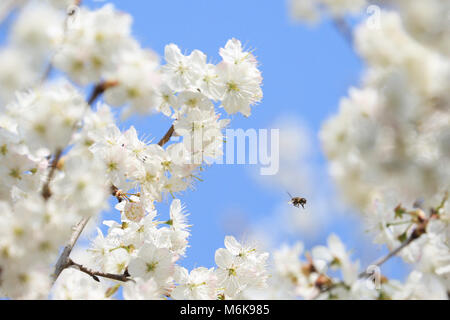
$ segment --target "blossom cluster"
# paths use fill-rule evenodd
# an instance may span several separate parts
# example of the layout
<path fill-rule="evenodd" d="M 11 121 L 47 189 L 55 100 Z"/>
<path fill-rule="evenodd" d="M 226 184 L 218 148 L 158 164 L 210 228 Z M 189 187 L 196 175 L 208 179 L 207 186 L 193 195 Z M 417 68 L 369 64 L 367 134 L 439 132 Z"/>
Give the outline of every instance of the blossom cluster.
<path fill-rule="evenodd" d="M 1 225 L 0 249 L 1 289 L 5 295 L 15 298 L 35 298 L 44 297 L 50 286 L 51 265 L 56 260 L 59 248 L 70 236 L 72 227 L 83 217 L 88 217 L 106 208 L 108 189 L 104 165 L 99 161 L 92 161 L 71 149 L 62 157 L 63 148 L 71 142 L 73 133 L 78 128 L 87 108 L 83 98 L 72 85 L 64 81 L 58 81 L 29 92 L 17 94 L 17 99 L 5 107 L 0 118 L 1 148 L 1 177 L 2 183 L 0 195 L 2 210 L 0 215 Z"/>
<path fill-rule="evenodd" d="M 426 298 L 418 292 L 434 292 L 438 298 L 445 298 L 449 288 L 448 267 L 450 262 L 448 205 L 445 199 L 450 186 L 449 122 L 450 118 L 450 63 L 448 59 L 449 30 L 446 18 L 450 9 L 447 1 L 414 1 L 392 0 L 380 2 L 390 9 L 380 8 L 376 16 L 364 19 L 356 29 L 353 36 L 355 49 L 367 65 L 360 87 L 351 87 L 349 95 L 341 100 L 338 113 L 326 121 L 320 133 L 323 149 L 329 161 L 329 171 L 339 187 L 339 191 L 352 206 L 364 214 L 368 229 L 372 232 L 376 244 L 386 244 L 389 249 L 394 250 L 409 240 L 420 225 L 424 234 L 398 253 L 405 261 L 414 265 L 415 270 L 408 281 L 409 287 L 415 294 L 401 296 Z M 345 12 L 350 12 L 351 8 L 342 3 L 340 8 Z M 402 205 L 413 205 L 413 210 L 405 210 Z M 336 19 L 342 19 L 342 15 L 332 15 Z M 367 19 L 378 19 L 370 24 Z M 309 1 L 317 5 L 321 1 Z"/>
<path fill-rule="evenodd" d="M 199 267 L 189 271 L 177 263 L 183 257 L 188 246 L 189 228 L 186 211 L 179 199 L 172 201 L 170 208 L 170 218 L 165 221 L 156 220 L 157 213 L 154 209 L 139 219 L 129 219 L 126 212 L 122 211 L 122 222 L 110 221 L 103 222 L 109 227 L 106 237 L 99 229 L 97 235 L 88 251 L 88 257 L 87 264 L 91 267 L 106 273 L 117 274 L 128 274 L 132 280 L 123 284 L 123 295 L 125 299 L 161 299 L 169 297 L 173 299 L 203 300 L 230 299 L 239 298 L 242 293 L 251 288 L 258 289 L 265 288 L 267 279 L 266 262 L 269 253 L 262 253 L 254 245 L 242 245 L 233 237 L 229 236 L 225 238 L 225 248 L 217 249 L 215 257 L 217 267 L 211 269 Z M 68 297 L 63 292 L 67 280 L 63 280 L 56 283 L 52 294 L 61 298 Z M 99 283 L 94 290 L 103 292 L 103 298 L 109 298 L 104 289 L 104 284 Z M 84 290 L 81 286 L 75 290 L 75 294 L 82 296 Z M 116 207 L 121 210 L 126 207 L 123 200 Z M 80 275 L 74 274 L 65 277 L 71 281 Z"/>
<path fill-rule="evenodd" d="M 394 279 L 389 279 L 382 271 L 381 265 L 384 261 L 377 262 L 366 269 L 362 269 L 359 261 L 352 258 L 351 254 L 336 235 L 329 236 L 326 246 L 317 246 L 305 252 L 304 245 L 300 242 L 293 246 L 285 245 L 273 253 L 274 260 L 272 273 L 272 277 L 269 281 L 269 288 L 264 295 L 256 294 L 251 298 L 284 299 L 304 298 L 308 299 L 447 299 L 448 280 L 450 257 L 448 250 L 448 201 L 445 199 L 428 213 L 416 208 L 409 209 L 399 206 L 394 210 L 389 211 L 386 207 L 380 208 L 377 224 L 369 225 L 369 229 L 375 237 L 375 242 L 380 244 L 389 243 L 388 247 L 392 251 L 399 247 L 402 243 L 408 243 L 399 254 L 405 260 L 412 263 L 414 267 L 404 283 Z"/>
<path fill-rule="evenodd" d="M 290 0 L 290 4 L 291 14 L 294 19 L 304 21 L 310 23 L 315 23 L 319 21 L 323 13 L 328 13 L 333 17 L 340 18 L 347 14 L 358 14 L 367 4 L 367 0 Z"/>
<path fill-rule="evenodd" d="M 161 63 L 156 53 L 141 46 L 132 35 L 132 17 L 109 4 L 95 10 L 75 6 L 81 1 L 30 1 L 17 4 L 17 18 L 13 21 L 7 47 L 0 49 L 0 158 L 2 162 L 0 173 L 0 295 L 12 298 L 31 299 L 53 297 L 57 299 L 74 298 L 112 298 L 122 283 L 124 298 L 216 299 L 220 297 L 234 298 L 246 288 L 265 285 L 265 262 L 268 256 L 252 247 L 243 247 L 232 237 L 226 239 L 226 249 L 219 249 L 216 257 L 218 269 L 197 268 L 189 272 L 176 263 L 185 254 L 190 233 L 184 209 L 176 195 L 188 189 L 199 177 L 200 168 L 222 154 L 223 130 L 230 122 L 216 111 L 220 107 L 229 115 L 240 113 L 250 117 L 252 106 L 262 99 L 262 78 L 255 55 L 243 48 L 239 40 L 231 38 L 220 51 L 221 62 L 216 65 L 209 63 L 206 55 L 197 49 L 185 56 L 175 43 L 165 47 L 165 65 Z M 104 221 L 109 229 L 105 236 L 100 231 L 83 257 L 86 267 L 101 273 L 124 277 L 127 281 L 97 283 L 98 278 L 71 258 L 55 265 L 61 247 L 72 240 L 73 227 L 97 218 L 102 211 L 107 209 L 110 196 L 117 199 L 116 211 L 121 214 L 117 221 Z M 160 112 L 174 122 L 166 136 L 157 143 L 140 139 L 134 127 L 122 132 L 110 106 L 121 108 L 123 118 L 135 114 L 148 115 Z M 167 222 L 157 221 L 154 203 L 163 201 L 168 194 L 174 197 Z M 181 136 L 180 142 L 169 144 L 171 136 Z M 92 94 L 85 99 L 83 92 L 90 90 Z M 102 95 L 104 102 L 96 102 Z"/>

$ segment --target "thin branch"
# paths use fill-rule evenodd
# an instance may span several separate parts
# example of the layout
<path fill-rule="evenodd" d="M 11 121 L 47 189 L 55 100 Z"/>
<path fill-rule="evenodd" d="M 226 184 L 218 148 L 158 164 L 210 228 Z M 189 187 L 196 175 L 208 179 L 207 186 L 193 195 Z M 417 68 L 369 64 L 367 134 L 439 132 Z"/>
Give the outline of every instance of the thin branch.
<path fill-rule="evenodd" d="M 407 240 L 398 247 L 392 251 L 390 252 L 385 256 L 372 263 L 371 266 L 375 266 L 380 267 L 390 259 L 398 254 L 405 248 L 415 240 L 418 238 L 409 237 Z M 365 271 L 361 273 L 360 273 L 358 277 L 360 278 L 369 277 L 371 274 Z"/>
<path fill-rule="evenodd" d="M 159 146 L 163 147 L 166 143 L 170 141 L 170 139 L 173 135 L 175 131 L 174 126 L 172 125 L 164 136 L 158 143 Z"/>
<path fill-rule="evenodd" d="M 63 270 L 71 266 L 75 265 L 73 261 L 69 257 L 71 253 L 81 234 L 88 223 L 90 218 L 84 218 L 74 227 L 72 235 L 69 241 L 58 259 L 55 266 L 55 270 L 53 274 L 53 283 L 56 281 Z M 158 144 L 162 146 L 168 142 L 173 134 L 175 130 L 173 126 L 171 127 L 164 137 L 161 140 Z M 111 193 L 119 202 L 123 201 L 123 197 L 121 196 L 120 191 L 116 186 L 112 185 L 111 188 Z M 105 89 L 102 91 L 99 89 L 94 89 L 94 90 L 89 101 L 92 103 L 103 93 Z M 85 272 L 87 269 L 78 268 L 80 271 Z M 101 275 L 96 273 L 94 275 L 100 276 L 104 277 Z M 97 85 L 96 88 L 101 86 L 102 85 Z M 110 274 L 107 275 L 111 276 Z"/>
<path fill-rule="evenodd" d="M 82 232 L 88 223 L 91 218 L 84 218 L 73 228 L 73 232 L 71 237 L 68 243 L 65 247 L 56 264 L 55 269 L 53 276 L 53 284 L 59 276 L 63 270 L 71 266 L 76 265 L 70 258 L 70 255 Z M 123 198 L 120 196 L 118 188 L 112 185 L 111 188 L 111 194 L 116 197 L 119 202 L 123 201 Z M 86 272 L 79 267 L 80 271 Z"/>
<path fill-rule="evenodd" d="M 72 235 L 68 243 L 65 247 L 56 264 L 55 269 L 53 276 L 53 282 L 55 282 L 58 277 L 65 268 L 69 267 L 70 261 L 71 261 L 69 257 L 72 251 L 82 232 L 90 219 L 88 218 L 84 218 L 74 227 Z"/>
<path fill-rule="evenodd" d="M 42 191 L 42 195 L 45 200 L 48 200 L 52 194 L 50 188 L 50 184 L 57 168 L 57 165 L 62 155 L 63 151 L 61 148 L 57 152 L 54 158 L 49 175 L 45 184 Z M 93 107 L 94 102 L 108 89 L 117 85 L 119 83 L 116 81 L 104 81 L 104 82 L 97 84 L 94 88 L 88 100 L 88 104 Z M 43 82 L 49 76 L 51 72 L 53 67 L 51 61 L 48 66 L 42 79 Z M 81 0 L 76 3 L 81 3 Z"/>
<path fill-rule="evenodd" d="M 115 86 L 119 84 L 118 83 L 117 81 L 107 81 L 99 83 L 95 86 L 89 98 L 88 99 L 88 104 L 92 107 L 95 102 L 106 90 Z"/>
<path fill-rule="evenodd" d="M 72 235 L 67 245 L 66 245 L 55 266 L 55 270 L 53 276 L 53 283 L 55 282 L 63 270 L 72 266 L 77 266 L 80 271 L 96 276 L 104 277 L 104 275 L 107 275 L 106 278 L 111 278 L 111 276 L 115 277 L 115 280 L 123 281 L 123 276 L 111 275 L 111 274 L 104 274 L 92 271 L 74 263 L 69 257 L 79 237 L 89 221 L 89 218 L 84 218 L 74 227 Z M 104 82 L 95 86 L 88 100 L 89 105 L 92 105 L 107 89 L 117 85 L 117 82 Z M 174 133 L 174 126 L 172 125 L 168 131 L 158 144 L 158 145 L 163 146 L 168 142 Z M 121 196 L 120 191 L 116 186 L 112 185 L 111 188 L 111 193 L 119 202 L 123 201 L 123 197 Z M 122 277 L 119 279 L 116 277 Z M 125 280 L 129 281 L 130 279 Z"/>
<path fill-rule="evenodd" d="M 58 150 L 54 158 L 50 167 L 50 171 L 45 184 L 44 184 L 41 195 L 47 201 L 52 195 L 52 193 L 50 189 L 50 185 L 55 173 L 58 166 L 58 162 L 60 161 L 62 154 L 62 150 Z"/>
<path fill-rule="evenodd" d="M 50 76 L 53 70 L 53 65 L 51 61 L 50 61 L 47 66 L 41 78 L 40 83 L 43 84 Z"/>
<path fill-rule="evenodd" d="M 25 2 L 26 1 L 18 0 L 6 0 L 0 7 L 0 25 L 7 20 L 10 15 L 16 10 L 20 8 Z"/>
<path fill-rule="evenodd" d="M 424 220 L 418 225 L 406 241 L 404 242 L 398 247 L 390 252 L 385 256 L 372 263 L 371 266 L 375 266 L 379 267 L 385 263 L 390 259 L 398 254 L 413 242 L 421 237 L 422 235 L 426 233 L 426 228 L 429 220 Z M 343 283 L 337 283 L 335 284 L 331 284 L 319 290 L 319 293 L 312 299 L 316 299 L 322 294 L 330 291 Z M 372 274 L 366 271 L 365 271 L 358 275 L 359 279 L 370 277 Z"/>
<path fill-rule="evenodd" d="M 342 17 L 337 17 L 332 20 L 334 25 L 339 32 L 349 45 L 351 47 L 355 46 L 354 45 L 353 33 L 352 29 L 345 19 Z"/>
<path fill-rule="evenodd" d="M 374 262 L 371 266 L 375 266 L 379 267 L 389 260 L 390 259 L 398 254 L 405 248 L 411 244 L 413 242 L 418 239 L 424 234 L 426 233 L 426 229 L 429 221 L 429 219 L 425 219 L 419 223 L 413 231 L 407 240 L 404 242 L 398 247 L 389 253 L 384 257 L 381 258 Z M 362 272 L 359 276 L 359 278 L 367 277 L 371 275 L 371 274 L 366 272 Z M 432 220 L 433 216 L 429 218 Z"/>
<path fill-rule="evenodd" d="M 134 280 L 130 278 L 130 276 L 126 270 L 124 274 L 114 274 L 101 272 L 92 270 L 80 264 L 74 262 L 73 260 L 69 259 L 68 262 L 67 267 L 71 267 L 76 269 L 91 276 L 95 281 L 100 282 L 100 281 L 99 277 L 123 282 L 134 281 Z"/>

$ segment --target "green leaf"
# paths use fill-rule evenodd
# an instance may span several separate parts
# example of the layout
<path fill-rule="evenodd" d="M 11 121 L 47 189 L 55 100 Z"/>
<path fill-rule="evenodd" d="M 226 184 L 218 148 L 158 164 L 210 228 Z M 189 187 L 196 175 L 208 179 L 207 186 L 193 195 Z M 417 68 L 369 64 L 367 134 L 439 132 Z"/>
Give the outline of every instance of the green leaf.
<path fill-rule="evenodd" d="M 407 213 L 406 212 L 406 210 L 400 205 L 399 205 L 394 209 L 395 211 L 395 218 L 402 218 L 403 214 Z"/>
<path fill-rule="evenodd" d="M 404 233 L 403 233 L 399 236 L 397 238 L 399 241 L 403 243 L 404 242 L 407 240 L 407 235 L 405 231 Z"/>

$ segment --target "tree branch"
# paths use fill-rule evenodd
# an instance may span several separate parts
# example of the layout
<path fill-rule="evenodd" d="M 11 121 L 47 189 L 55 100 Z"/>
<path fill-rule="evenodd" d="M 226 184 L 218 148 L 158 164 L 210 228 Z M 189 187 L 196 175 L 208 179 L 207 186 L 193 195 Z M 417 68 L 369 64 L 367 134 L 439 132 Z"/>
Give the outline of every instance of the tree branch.
<path fill-rule="evenodd" d="M 42 193 L 41 194 L 43 198 L 47 201 L 52 195 L 52 193 L 50 189 L 50 184 L 53 178 L 55 173 L 58 166 L 58 162 L 60 161 L 62 154 L 62 150 L 58 150 L 54 158 L 50 167 L 50 171 L 47 180 L 42 189 Z"/>
<path fill-rule="evenodd" d="M 426 233 L 426 229 L 429 220 L 425 219 L 424 221 L 420 222 L 411 234 L 408 239 L 404 242 L 398 247 L 390 252 L 385 256 L 372 263 L 371 266 L 375 266 L 379 267 L 385 263 L 390 259 L 398 254 L 405 248 L 413 242 L 418 239 L 424 234 Z M 344 284 L 341 282 L 337 283 L 333 283 L 326 286 L 322 288 L 319 288 L 319 293 L 312 299 L 316 299 L 322 294 L 330 291 L 338 286 Z M 369 277 L 373 274 L 365 271 L 358 275 L 359 280 L 360 279 Z"/>
<path fill-rule="evenodd" d="M 111 276 L 116 277 L 116 280 L 123 281 L 123 276 L 120 276 L 108 274 L 104 274 L 83 268 L 76 264 L 70 259 L 70 255 L 77 241 L 90 219 L 88 218 L 84 218 L 74 227 L 72 235 L 69 241 L 65 247 L 58 260 L 55 266 L 55 270 L 53 276 L 53 283 L 55 282 L 63 270 L 74 265 L 77 266 L 80 271 L 91 274 L 85 271 L 91 272 L 95 276 L 105 277 L 103 275 L 108 275 L 104 278 L 111 278 Z M 91 105 L 106 89 L 101 89 L 106 87 L 101 84 L 96 86 L 89 100 Z M 173 124 L 170 129 L 158 144 L 162 146 L 169 141 L 174 132 Z M 112 185 L 111 188 L 111 193 L 119 202 L 123 201 L 123 197 L 120 194 L 119 190 L 116 186 Z M 51 175 L 53 176 L 53 172 Z"/>
<path fill-rule="evenodd" d="M 88 223 L 91 218 L 84 218 L 73 228 L 73 232 L 70 239 L 57 261 L 54 272 L 53 277 L 53 284 L 64 269 L 68 267 L 70 262 L 70 258 L 69 257 L 76 243 L 82 232 Z M 95 101 L 109 88 L 118 84 L 114 81 L 107 81 L 96 85 L 93 90 L 93 91 L 88 99 L 88 104 L 92 106 Z M 48 199 L 51 197 L 51 193 L 49 185 L 53 177 L 57 167 L 57 164 L 62 154 L 62 150 L 57 153 L 52 164 L 50 173 L 46 183 L 43 188 L 42 195 L 46 201 Z"/>
<path fill-rule="evenodd" d="M 64 269 L 74 265 L 79 266 L 70 259 L 70 255 L 72 251 L 82 232 L 88 223 L 91 218 L 84 218 L 73 228 L 73 232 L 71 237 L 68 243 L 65 247 L 57 262 L 55 266 L 55 270 L 53 276 L 53 284 Z M 111 186 L 111 194 L 116 197 L 120 203 L 123 199 L 118 192 L 118 188 L 114 186 Z M 86 273 L 82 268 L 78 268 L 82 271 Z M 83 269 L 87 270 L 86 268 Z"/>
<path fill-rule="evenodd" d="M 93 90 L 89 98 L 88 99 L 88 104 L 92 107 L 95 102 L 106 90 L 115 86 L 119 84 L 118 83 L 117 81 L 105 81 L 96 85 Z"/>
<path fill-rule="evenodd" d="M 166 143 L 170 141 L 170 139 L 173 135 L 175 131 L 174 126 L 175 125 L 172 125 L 164 136 L 158 143 L 159 146 L 163 147 Z"/>
<path fill-rule="evenodd" d="M 71 267 L 76 269 L 91 276 L 95 281 L 100 282 L 99 276 L 100 277 L 123 282 L 134 281 L 134 280 L 130 278 L 130 276 L 126 270 L 124 274 L 114 274 L 95 271 L 83 266 L 83 265 L 74 262 L 73 260 L 69 259 L 68 262 L 67 267 Z"/>
<path fill-rule="evenodd" d="M 69 257 L 72 251 L 82 232 L 86 226 L 90 219 L 88 218 L 84 218 L 74 227 L 72 235 L 68 243 L 65 247 L 56 264 L 55 269 L 53 276 L 53 284 L 64 269 L 70 266 L 70 261 L 71 261 Z"/>
<path fill-rule="evenodd" d="M 371 266 L 375 266 L 379 267 L 389 260 L 390 259 L 398 254 L 405 248 L 413 242 L 418 239 L 424 234 L 426 233 L 426 230 L 429 220 L 433 218 L 433 216 L 432 215 L 429 219 L 425 219 L 422 221 L 420 221 L 414 230 L 406 241 L 404 242 L 398 247 L 389 253 L 384 257 L 381 258 L 374 262 Z M 365 272 L 360 273 L 359 278 L 362 278 L 370 276 L 372 274 Z"/>
<path fill-rule="evenodd" d="M 344 18 L 340 17 L 339 18 L 335 18 L 332 20 L 334 25 L 339 32 L 349 45 L 352 47 L 354 46 L 353 32 L 352 29 Z"/>
<path fill-rule="evenodd" d="M 405 248 L 415 240 L 418 238 L 409 237 L 409 238 L 398 247 L 392 251 L 390 252 L 385 256 L 372 263 L 371 266 L 375 266 L 379 267 L 389 260 L 390 259 L 398 254 Z M 358 277 L 360 278 L 369 277 L 371 274 L 366 271 L 365 271 L 361 273 L 360 273 Z"/>
<path fill-rule="evenodd" d="M 10 15 L 16 10 L 20 8 L 25 2 L 24 0 L 6 0 L 3 5 L 0 9 L 0 25 L 7 20 Z"/>

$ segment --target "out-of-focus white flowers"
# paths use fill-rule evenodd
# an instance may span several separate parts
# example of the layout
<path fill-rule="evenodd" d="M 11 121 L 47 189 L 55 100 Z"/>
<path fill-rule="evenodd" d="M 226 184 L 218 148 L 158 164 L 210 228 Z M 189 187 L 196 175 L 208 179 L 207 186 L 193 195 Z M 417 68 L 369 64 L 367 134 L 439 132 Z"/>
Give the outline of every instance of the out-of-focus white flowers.
<path fill-rule="evenodd" d="M 68 24 L 63 44 L 54 57 L 54 63 L 56 67 L 65 72 L 75 81 L 84 85 L 91 83 L 97 83 L 109 72 L 114 70 L 120 61 L 121 55 L 132 47 L 136 45 L 134 40 L 131 35 L 131 27 L 132 19 L 130 15 L 116 11 L 113 5 L 108 4 L 97 10 L 91 11 L 83 7 L 77 10 L 75 16 Z"/>
<path fill-rule="evenodd" d="M 162 300 L 163 296 L 158 285 L 153 278 L 146 281 L 132 282 L 127 282 L 124 286 L 123 295 L 124 299 L 131 300 Z"/>
<path fill-rule="evenodd" d="M 448 203 L 443 199 L 450 188 L 450 159 L 448 150 L 450 119 L 450 64 L 448 59 L 449 37 L 448 19 L 449 3 L 445 1 L 419 1 L 387 0 L 374 3 L 378 5 L 386 4 L 389 10 L 378 7 L 375 15 L 361 22 L 354 32 L 355 47 L 367 65 L 361 86 L 349 89 L 349 96 L 341 100 L 338 114 L 327 121 L 320 132 L 323 148 L 329 160 L 329 172 L 339 186 L 339 190 L 349 203 L 364 213 L 368 228 L 374 236 L 374 241 L 393 250 L 412 237 L 421 235 L 398 254 L 407 262 L 414 264 L 415 269 L 405 285 L 391 292 L 390 297 L 399 298 L 420 298 L 432 291 L 437 293 L 431 297 L 445 298 L 448 288 L 449 251 Z M 301 11 L 302 7 L 317 15 L 317 11 L 311 11 L 321 6 L 329 10 L 334 18 L 342 18 L 342 13 L 361 10 L 363 3 L 353 2 L 354 7 L 347 6 L 350 1 L 315 1 L 315 6 L 310 2 L 298 0 L 293 3 L 299 11 L 298 16 L 306 15 L 307 10 Z M 415 210 L 406 210 L 403 206 L 415 204 Z M 430 208 L 439 212 L 424 212 Z M 417 295 L 422 290 L 425 295 Z"/>
<path fill-rule="evenodd" d="M 41 69 L 37 68 L 31 56 L 26 54 L 23 50 L 13 47 L 8 47 L 0 49 L 0 100 L 3 106 L 15 98 L 15 91 L 30 88 L 39 78 Z"/>
<path fill-rule="evenodd" d="M 194 269 L 189 274 L 188 270 L 182 267 L 178 267 L 175 272 L 174 278 L 176 283 L 179 283 L 172 292 L 171 295 L 175 300 L 215 300 L 217 296 L 216 280 L 213 269 L 209 269 L 202 267 Z"/>
<path fill-rule="evenodd" d="M 291 15 L 295 19 L 302 20 L 310 23 L 314 23 L 320 20 L 320 16 L 324 11 L 330 14 L 334 17 L 342 17 L 347 14 L 355 14 L 360 12 L 367 4 L 367 0 L 290 0 Z"/>
<path fill-rule="evenodd" d="M 117 84 L 105 92 L 105 101 L 114 106 L 119 106 L 128 105 L 127 115 L 136 112 L 142 114 L 148 114 L 153 109 L 156 111 L 163 111 L 159 108 L 162 104 L 161 97 L 159 94 L 159 88 L 161 84 L 160 75 L 156 70 L 159 65 L 159 60 L 154 52 L 138 48 L 128 51 L 123 54 L 120 62 L 116 70 L 108 74 L 107 78 L 111 81 L 117 82 Z"/>
<path fill-rule="evenodd" d="M 260 289 L 265 287 L 268 276 L 266 272 L 266 266 L 269 253 L 261 252 L 253 245 L 242 245 L 233 237 L 229 236 L 225 238 L 225 248 L 217 249 L 215 256 L 215 260 L 218 267 L 216 272 L 218 287 L 222 290 L 225 298 L 231 298 L 235 297 L 243 291 L 252 288 L 258 288 Z"/>
<path fill-rule="evenodd" d="M 107 295 L 108 288 L 105 282 L 97 282 L 90 276 L 77 270 L 69 268 L 63 271 L 52 289 L 52 298 L 56 300 L 103 300 L 108 298 Z"/>
<path fill-rule="evenodd" d="M 393 298 L 401 300 L 411 299 L 416 300 L 448 300 L 446 287 L 441 284 L 442 283 L 439 278 L 430 274 L 424 274 L 418 271 L 412 271 L 407 280 L 403 288 L 394 294 Z"/>
<path fill-rule="evenodd" d="M 33 54 L 33 59 L 44 59 L 58 47 L 63 39 L 64 33 L 64 12 L 44 3 L 33 3 L 22 10 L 14 23 L 10 36 L 10 40 L 12 44 L 26 51 L 32 50 Z"/>
<path fill-rule="evenodd" d="M 389 299 L 403 290 L 402 284 L 394 280 L 388 280 L 382 277 L 376 278 L 359 277 L 359 262 L 352 261 L 341 240 L 335 235 L 331 235 L 328 239 L 328 246 L 317 246 L 312 248 L 311 252 L 304 252 L 304 247 L 302 243 L 298 243 L 293 246 L 283 246 L 274 252 L 274 260 L 272 274 L 274 281 L 270 281 L 267 291 L 264 296 L 291 299 L 299 298 L 304 299 Z M 335 271 L 340 271 L 340 278 Z M 301 259 L 303 254 L 306 259 Z"/>
<path fill-rule="evenodd" d="M 408 30 L 409 34 L 417 40 L 448 56 L 450 52 L 450 37 L 448 36 L 449 24 L 448 18 L 450 11 L 450 3 L 446 1 L 435 0 L 423 1 L 393 0 L 386 0 L 386 2 L 398 9 L 405 27 Z"/>
<path fill-rule="evenodd" d="M 356 39 L 360 51 L 369 62 L 370 68 L 366 75 L 364 89 L 351 89 L 349 98 L 342 100 L 339 115 L 329 120 L 323 128 L 321 135 L 325 151 L 331 162 L 330 168 L 332 174 L 342 185 L 343 193 L 360 207 L 371 201 L 372 197 L 383 189 L 389 188 L 398 192 L 397 201 L 406 201 L 411 202 L 421 197 L 428 199 L 448 188 L 449 171 L 447 170 L 449 163 L 448 153 L 445 147 L 448 134 L 449 114 L 448 110 L 450 65 L 444 57 L 424 47 L 413 39 L 403 30 L 398 15 L 391 13 L 382 13 L 382 30 L 370 30 L 364 26 L 357 30 Z"/>
<path fill-rule="evenodd" d="M 26 93 L 18 94 L 17 101 L 6 106 L 6 114 L 14 119 L 17 123 L 16 131 L 21 137 L 26 145 L 30 146 L 30 151 L 35 152 L 41 152 L 49 154 L 54 154 L 59 150 L 63 150 L 68 144 L 79 122 L 82 118 L 86 109 L 88 108 L 84 98 L 74 87 L 67 82 L 63 81 L 59 81 L 46 86 Z"/>
<path fill-rule="evenodd" d="M 70 8 L 75 5 L 79 4 L 81 2 L 78 0 L 44 0 L 44 2 L 48 2 L 49 3 L 53 6 L 59 9 L 66 9 Z"/>

